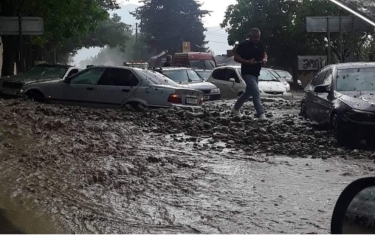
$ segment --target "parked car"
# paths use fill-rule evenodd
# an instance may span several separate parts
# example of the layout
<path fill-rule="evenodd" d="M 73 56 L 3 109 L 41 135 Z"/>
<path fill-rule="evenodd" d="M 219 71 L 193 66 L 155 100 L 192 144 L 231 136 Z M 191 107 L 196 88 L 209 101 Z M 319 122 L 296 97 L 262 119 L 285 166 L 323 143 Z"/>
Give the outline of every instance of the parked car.
<path fill-rule="evenodd" d="M 271 73 L 284 85 L 287 92 L 290 92 L 290 86 L 288 82 L 285 78 L 285 77 L 280 76 L 276 71 L 272 69 L 269 69 L 267 70 Z"/>
<path fill-rule="evenodd" d="M 187 85 L 188 87 L 202 91 L 204 94 L 204 101 L 220 100 L 221 96 L 220 89 L 212 83 L 206 82 L 204 80 L 196 71 L 190 68 L 182 67 L 165 67 L 161 68 L 155 69 L 157 71 L 168 77 L 172 80 L 178 83 Z"/>
<path fill-rule="evenodd" d="M 212 72 L 212 70 L 211 70 L 195 69 L 195 71 L 205 80 L 203 81 L 207 81 Z"/>
<path fill-rule="evenodd" d="M 374 137 L 375 123 L 375 63 L 343 63 L 341 64 L 329 65 L 320 70 L 304 90 L 304 96 L 301 105 L 301 115 L 313 121 L 323 124 L 327 124 L 331 127 L 334 134 L 340 144 L 349 146 L 358 144 L 363 138 Z"/>
<path fill-rule="evenodd" d="M 227 99 L 234 99 L 241 95 L 246 89 L 246 85 L 241 75 L 241 66 L 222 66 L 214 69 L 213 73 L 209 77 L 208 81 L 216 85 L 220 89 L 222 98 Z M 261 97 L 271 97 L 277 98 L 292 99 L 293 97 L 291 93 L 287 91 L 285 87 L 268 69 L 262 68 L 259 78 L 259 86 Z"/>
<path fill-rule="evenodd" d="M 75 74 L 82 70 L 79 68 L 67 65 L 57 65 L 41 64 L 33 67 L 29 70 L 22 74 L 18 75 L 3 77 L 0 80 L 0 95 L 12 96 L 16 97 L 17 96 L 23 95 L 24 87 L 32 84 L 45 81 L 58 80 L 62 80 Z"/>
<path fill-rule="evenodd" d="M 293 82 L 293 77 L 288 71 L 280 70 L 274 70 L 278 75 L 284 79 L 290 84 L 294 83 Z M 303 89 L 301 80 L 298 79 L 297 82 L 299 89 Z"/>
<path fill-rule="evenodd" d="M 188 107 L 201 107 L 203 100 L 203 92 L 189 88 L 188 86 L 178 84 L 165 76 L 153 71 L 129 67 L 93 66 L 63 80 L 42 82 L 30 85 L 24 88 L 24 92 L 32 97 L 37 101 L 73 104 L 100 107 L 123 107 L 126 105 L 130 105 L 134 107 L 142 106 L 153 107 L 169 107 L 173 106 Z"/>

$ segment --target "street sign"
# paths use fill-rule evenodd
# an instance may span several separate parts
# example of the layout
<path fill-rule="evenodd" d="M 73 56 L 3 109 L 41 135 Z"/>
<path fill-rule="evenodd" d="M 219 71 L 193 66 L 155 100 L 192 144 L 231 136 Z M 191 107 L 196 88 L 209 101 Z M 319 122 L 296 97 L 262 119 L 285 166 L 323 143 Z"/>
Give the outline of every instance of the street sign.
<path fill-rule="evenodd" d="M 44 29 L 44 23 L 42 18 L 40 17 L 22 17 L 21 19 L 22 35 L 43 35 Z M 18 35 L 20 34 L 19 29 L 19 17 L 0 17 L 0 35 Z"/>
<path fill-rule="evenodd" d="M 191 50 L 190 46 L 190 42 L 183 42 L 183 52 L 190 52 Z"/>
<path fill-rule="evenodd" d="M 306 22 L 307 32 L 329 32 L 340 32 L 340 16 L 331 17 L 327 17 L 321 16 L 323 17 L 306 17 Z M 356 17 L 350 16 L 341 16 L 341 26 L 342 32 L 364 31 L 369 32 L 373 32 L 375 31 L 374 27 L 364 22 Z"/>
<path fill-rule="evenodd" d="M 319 70 L 325 66 L 327 65 L 327 56 L 321 56 L 315 55 L 317 56 L 298 56 L 298 69 L 302 71 L 310 71 Z"/>

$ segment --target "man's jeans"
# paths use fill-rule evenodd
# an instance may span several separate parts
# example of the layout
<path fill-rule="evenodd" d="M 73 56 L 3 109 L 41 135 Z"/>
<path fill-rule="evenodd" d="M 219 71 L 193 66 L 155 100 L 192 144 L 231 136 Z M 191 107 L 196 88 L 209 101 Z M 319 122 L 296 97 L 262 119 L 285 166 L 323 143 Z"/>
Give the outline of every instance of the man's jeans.
<path fill-rule="evenodd" d="M 261 103 L 259 87 L 258 86 L 258 77 L 256 77 L 252 75 L 242 75 L 242 77 L 246 84 L 246 89 L 245 91 L 237 101 L 234 106 L 235 110 L 239 111 L 242 106 L 245 102 L 249 100 L 250 97 L 253 97 L 253 100 L 254 106 L 257 112 L 258 117 L 264 113 L 263 108 Z"/>

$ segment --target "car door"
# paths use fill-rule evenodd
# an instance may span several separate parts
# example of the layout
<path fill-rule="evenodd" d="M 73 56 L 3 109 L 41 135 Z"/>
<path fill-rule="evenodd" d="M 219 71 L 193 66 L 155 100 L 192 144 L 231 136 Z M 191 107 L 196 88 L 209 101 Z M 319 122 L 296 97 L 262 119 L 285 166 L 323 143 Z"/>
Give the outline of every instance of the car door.
<path fill-rule="evenodd" d="M 67 102 L 74 103 L 85 103 L 92 104 L 94 99 L 98 81 L 100 80 L 106 69 L 107 68 L 101 67 L 92 67 L 74 75 L 69 80 L 62 88 L 62 99 Z"/>
<path fill-rule="evenodd" d="M 315 98 L 315 94 L 314 90 L 316 86 L 316 85 L 320 83 L 320 80 L 324 80 L 323 79 L 327 71 L 325 68 L 324 68 L 316 74 L 316 76 L 312 79 L 311 83 L 307 86 L 306 85 L 305 92 L 306 96 L 305 103 L 307 119 L 308 118 L 311 120 L 316 121 L 316 113 Z"/>
<path fill-rule="evenodd" d="M 333 103 L 332 105 L 333 97 L 333 93 L 331 92 L 329 93 L 315 93 L 314 101 L 314 105 L 316 109 L 316 116 L 317 122 L 322 123 L 329 123 L 330 121 L 330 110 L 332 109 Z M 333 74 L 333 69 L 331 68 L 329 69 L 328 69 L 324 76 L 320 85 L 329 85 L 331 90 L 333 87 L 332 88 Z"/>
<path fill-rule="evenodd" d="M 225 74 L 226 70 L 223 68 L 218 68 L 213 71 L 212 75 L 210 76 L 213 78 L 208 81 L 212 83 L 219 88 L 221 93 L 221 97 L 224 99 L 230 95 L 226 92 L 224 92 L 227 84 L 225 81 Z"/>
<path fill-rule="evenodd" d="M 231 68 L 227 68 L 225 72 L 225 77 L 226 85 L 224 89 L 226 90 L 226 93 L 230 94 L 230 97 L 228 98 L 237 98 L 239 94 L 243 92 L 240 80 L 235 69 Z M 229 81 L 232 77 L 235 81 L 236 82 L 231 82 Z"/>
<path fill-rule="evenodd" d="M 103 75 L 99 81 L 97 86 L 95 95 L 94 102 L 99 105 L 112 105 L 119 106 L 121 105 L 134 94 L 140 84 L 139 80 L 133 72 L 128 69 L 122 68 L 108 68 Z"/>

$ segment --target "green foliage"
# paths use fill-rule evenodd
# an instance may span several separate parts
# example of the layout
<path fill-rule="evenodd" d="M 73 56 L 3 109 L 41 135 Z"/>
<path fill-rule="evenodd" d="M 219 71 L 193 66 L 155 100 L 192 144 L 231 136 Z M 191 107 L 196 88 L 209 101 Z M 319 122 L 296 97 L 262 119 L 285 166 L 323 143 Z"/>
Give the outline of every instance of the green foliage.
<path fill-rule="evenodd" d="M 229 44 L 233 45 L 235 41 L 245 41 L 251 28 L 256 27 L 261 29 L 262 33 L 262 40 L 266 45 L 272 64 L 286 68 L 296 68 L 298 55 L 311 55 L 326 54 L 326 33 L 307 33 L 306 28 L 306 16 L 328 16 L 349 15 L 349 13 L 327 0 L 313 0 L 295 1 L 273 0 L 238 0 L 237 4 L 229 6 L 226 12 L 224 20 L 221 25 L 229 33 L 228 40 Z M 360 45 L 362 45 L 368 40 L 367 33 L 360 33 L 344 34 L 345 57 L 354 51 L 360 51 Z M 332 40 L 333 52 L 339 57 L 339 33 L 332 33 Z"/>
<path fill-rule="evenodd" d="M 201 10 L 201 5 L 194 0 L 140 0 L 144 5 L 140 7 L 133 14 L 140 22 L 140 29 L 144 36 L 144 43 L 150 48 L 154 49 L 154 53 L 158 53 L 164 50 L 167 50 L 171 53 L 182 51 L 182 42 L 187 41 L 191 41 L 191 51 L 206 51 L 206 44 L 204 32 L 206 30 L 203 26 L 202 19 L 205 15 L 209 14 L 209 11 Z"/>

